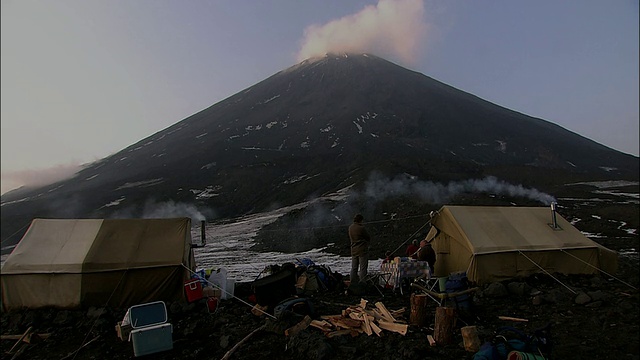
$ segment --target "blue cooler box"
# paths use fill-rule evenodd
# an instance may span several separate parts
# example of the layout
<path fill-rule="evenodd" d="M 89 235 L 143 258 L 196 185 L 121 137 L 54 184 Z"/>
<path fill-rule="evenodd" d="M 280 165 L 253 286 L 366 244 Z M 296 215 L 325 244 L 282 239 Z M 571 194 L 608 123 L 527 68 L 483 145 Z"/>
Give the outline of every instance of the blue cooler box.
<path fill-rule="evenodd" d="M 172 330 L 172 324 L 167 323 L 167 313 L 165 304 L 161 301 L 132 306 L 129 310 L 129 316 L 132 329 L 130 336 L 133 343 L 134 355 L 136 357 L 173 349 Z"/>

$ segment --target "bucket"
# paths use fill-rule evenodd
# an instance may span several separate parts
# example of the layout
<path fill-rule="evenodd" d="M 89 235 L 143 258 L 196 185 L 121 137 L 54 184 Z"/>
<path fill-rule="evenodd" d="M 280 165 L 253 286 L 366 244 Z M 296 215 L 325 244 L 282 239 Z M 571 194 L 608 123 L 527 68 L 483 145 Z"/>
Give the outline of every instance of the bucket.
<path fill-rule="evenodd" d="M 215 313 L 217 309 L 218 305 L 218 298 L 214 297 L 209 297 L 207 300 L 207 308 L 209 313 Z"/>
<path fill-rule="evenodd" d="M 439 291 L 443 293 L 446 292 L 446 283 L 448 279 L 448 277 L 439 277 L 438 279 Z"/>

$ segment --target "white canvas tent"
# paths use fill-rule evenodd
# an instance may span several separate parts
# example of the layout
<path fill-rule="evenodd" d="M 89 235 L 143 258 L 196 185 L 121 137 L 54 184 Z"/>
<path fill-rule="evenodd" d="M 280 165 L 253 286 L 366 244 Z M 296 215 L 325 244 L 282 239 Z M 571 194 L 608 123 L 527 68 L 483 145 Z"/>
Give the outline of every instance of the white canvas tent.
<path fill-rule="evenodd" d="M 480 284 L 543 272 L 569 274 L 594 274 L 602 270 L 608 273 L 615 273 L 617 266 L 617 253 L 601 246 L 585 236 L 565 219 L 547 207 L 499 207 L 477 206 L 443 206 L 431 220 L 432 228 L 427 237 L 432 243 L 437 255 L 435 267 L 435 276 L 445 276 L 457 272 L 466 272 L 469 280 Z M 554 214 L 556 221 L 554 227 Z"/>
<path fill-rule="evenodd" d="M 172 301 L 184 298 L 184 281 L 190 277 L 189 269 L 195 270 L 195 262 L 191 248 L 191 220 L 187 218 L 165 219 L 34 219 L 26 233 L 3 265 L 1 273 L 2 303 L 4 309 L 33 308 L 45 307 L 74 308 L 84 306 L 110 306 L 125 307 L 154 300 Z"/>

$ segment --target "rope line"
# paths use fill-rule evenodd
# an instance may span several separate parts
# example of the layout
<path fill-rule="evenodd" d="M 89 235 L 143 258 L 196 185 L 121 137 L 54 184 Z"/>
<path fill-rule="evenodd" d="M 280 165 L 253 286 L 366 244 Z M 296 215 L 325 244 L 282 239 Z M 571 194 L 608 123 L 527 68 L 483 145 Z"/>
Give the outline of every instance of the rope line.
<path fill-rule="evenodd" d="M 546 274 L 550 276 L 552 278 L 557 282 L 566 288 L 571 292 L 574 294 L 578 294 L 575 291 L 563 283 L 558 279 L 551 274 L 546 270 L 539 265 L 528 257 L 522 251 L 518 250 L 518 254 L 519 253 L 536 266 Z"/>
<path fill-rule="evenodd" d="M 316 227 L 305 227 L 286 229 L 276 229 L 268 230 L 261 229 L 261 231 L 266 232 L 273 232 L 290 231 L 313 230 L 318 229 L 337 228 L 341 228 L 348 227 L 348 225 L 341 224 L 341 225 L 320 226 Z M 397 221 L 415 218 L 422 217 L 425 215 L 416 215 L 410 216 L 400 218 L 396 218 L 385 220 L 381 220 L 365 222 L 361 223 L 364 225 L 381 223 Z"/>
<path fill-rule="evenodd" d="M 417 230 L 412 234 L 401 244 L 394 250 L 391 253 L 392 255 L 402 247 L 417 234 L 426 226 L 431 223 L 428 221 L 424 224 Z M 415 252 L 417 253 L 419 250 Z"/>
<path fill-rule="evenodd" d="M 6 238 L 1 241 L 0 242 L 0 246 L 19 232 L 23 230 L 25 228 L 31 224 L 31 222 L 29 222 L 26 224 L 18 230 Z"/>
<path fill-rule="evenodd" d="M 591 267 L 599 271 L 628 286 L 633 289 L 638 290 L 638 288 L 618 278 L 613 275 L 606 272 L 575 256 L 569 253 L 562 249 L 560 249 L 560 251 L 574 258 Z"/>
<path fill-rule="evenodd" d="M 85 336 L 81 345 L 74 353 L 74 355 L 72 359 L 75 359 L 77 355 L 80 351 L 85 345 L 88 338 L 94 328 L 102 313 L 100 313 L 96 318 L 92 325 L 90 329 Z M 125 270 L 122 275 L 118 283 L 114 288 L 111 293 L 104 306 L 102 307 L 106 308 L 108 305 L 115 292 L 121 283 L 128 270 Z"/>

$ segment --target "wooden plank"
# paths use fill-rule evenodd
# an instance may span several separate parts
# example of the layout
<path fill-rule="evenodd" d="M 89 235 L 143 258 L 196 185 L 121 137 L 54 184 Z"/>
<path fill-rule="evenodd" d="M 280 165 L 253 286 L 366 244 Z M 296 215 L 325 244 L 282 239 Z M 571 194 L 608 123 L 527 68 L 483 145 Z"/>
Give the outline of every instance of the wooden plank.
<path fill-rule="evenodd" d="M 382 330 L 373 322 L 371 322 L 370 325 L 374 333 L 379 337 L 383 336 L 382 335 Z"/>
<path fill-rule="evenodd" d="M 0 340 L 17 340 L 24 336 L 22 335 L 12 335 L 8 334 L 6 335 L 0 335 Z M 30 333 L 32 341 L 34 337 L 37 337 L 41 339 L 46 339 L 50 337 L 52 333 L 42 333 L 38 334 L 34 333 Z M 28 336 L 23 339 L 23 340 L 27 340 L 26 339 Z"/>
<path fill-rule="evenodd" d="M 377 320 L 387 320 L 380 312 L 378 309 L 372 309 L 370 310 L 365 310 L 365 312 L 367 315 L 372 317 Z"/>
<path fill-rule="evenodd" d="M 396 322 L 396 320 L 387 309 L 382 302 L 376 302 L 375 304 L 376 308 L 380 311 L 382 316 L 388 321 L 392 322 Z"/>
<path fill-rule="evenodd" d="M 372 335 L 373 331 L 371 327 L 371 323 L 368 316 L 365 315 L 364 317 L 364 321 L 362 327 L 362 328 L 367 335 Z"/>
<path fill-rule="evenodd" d="M 499 316 L 497 317 L 501 320 L 513 321 L 518 322 L 528 322 L 528 319 L 519 318 L 506 316 Z"/>
<path fill-rule="evenodd" d="M 347 328 L 360 328 L 362 324 L 363 321 L 349 318 L 342 318 L 333 320 L 334 321 L 339 325 L 336 325 L 342 327 Z"/>
<path fill-rule="evenodd" d="M 401 324 L 390 322 L 383 321 L 379 321 L 378 324 L 380 328 L 386 330 L 398 333 L 405 336 L 409 325 L 405 324 Z"/>
<path fill-rule="evenodd" d="M 312 320 L 309 325 L 310 326 L 317 328 L 323 331 L 330 331 L 334 330 L 332 325 L 329 323 L 323 320 L 323 321 L 316 320 Z"/>

